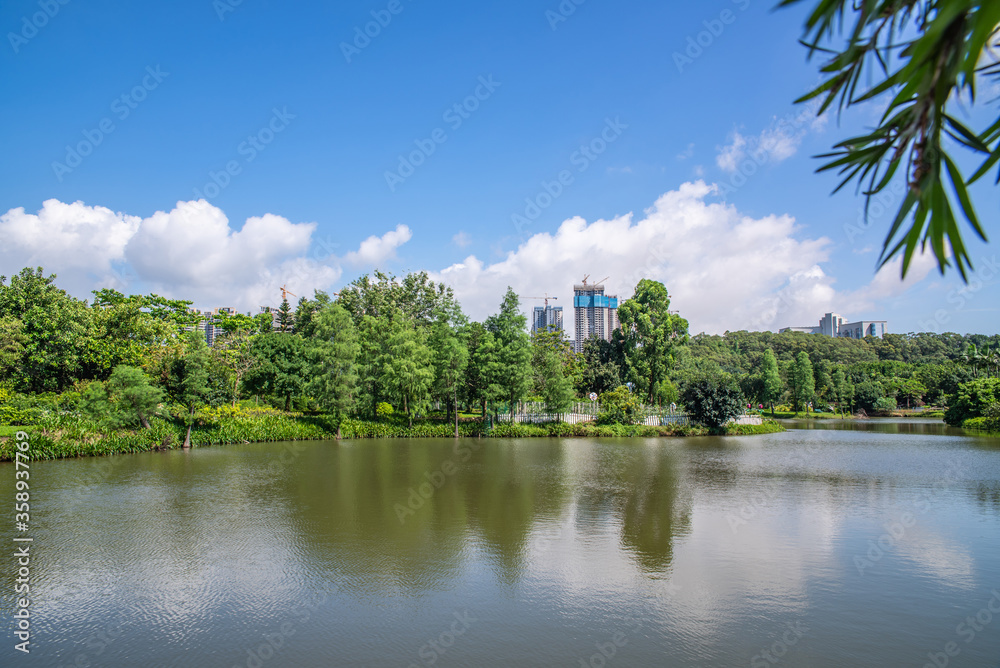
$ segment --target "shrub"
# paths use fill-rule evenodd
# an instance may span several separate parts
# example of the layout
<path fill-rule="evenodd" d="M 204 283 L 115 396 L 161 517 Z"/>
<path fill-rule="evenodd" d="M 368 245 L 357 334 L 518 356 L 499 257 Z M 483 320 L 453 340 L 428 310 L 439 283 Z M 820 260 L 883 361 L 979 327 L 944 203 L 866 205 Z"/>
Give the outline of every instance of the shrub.
<path fill-rule="evenodd" d="M 882 397 L 876 401 L 873 408 L 875 412 L 885 413 L 889 413 L 897 409 L 897 404 L 896 400 L 889 397 Z"/>
<path fill-rule="evenodd" d="M 620 386 L 614 390 L 602 393 L 600 397 L 600 411 L 597 417 L 597 424 L 602 425 L 620 424 L 625 425 L 630 425 L 638 422 L 641 409 L 641 403 L 629 390 L 627 386 Z"/>
<path fill-rule="evenodd" d="M 949 402 L 950 406 L 945 415 L 945 422 L 953 426 L 958 426 L 970 418 L 985 417 L 987 409 L 993 404 L 1000 403 L 1000 378 L 985 378 L 970 381 L 959 385 L 958 391 Z"/>
<path fill-rule="evenodd" d="M 704 376 L 688 382 L 682 394 L 683 401 L 690 416 L 698 422 L 713 430 L 719 430 L 726 422 L 742 413 L 745 402 L 742 392 L 737 382 L 730 375 Z"/>
<path fill-rule="evenodd" d="M 393 407 L 390 403 L 386 402 L 379 402 L 376 407 L 376 417 L 381 420 L 384 420 L 391 417 L 394 413 Z"/>

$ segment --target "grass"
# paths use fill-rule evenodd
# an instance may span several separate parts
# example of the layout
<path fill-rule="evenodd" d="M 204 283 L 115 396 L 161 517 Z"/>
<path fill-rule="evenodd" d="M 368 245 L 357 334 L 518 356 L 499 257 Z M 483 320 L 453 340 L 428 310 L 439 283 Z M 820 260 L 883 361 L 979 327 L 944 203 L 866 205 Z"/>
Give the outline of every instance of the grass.
<path fill-rule="evenodd" d="M 12 437 L 19 431 L 26 429 L 25 427 L 15 426 L 8 426 L 0 425 L 0 438 Z"/>
<path fill-rule="evenodd" d="M 842 416 L 837 413 L 809 411 L 811 412 L 799 411 L 785 411 L 775 410 L 774 415 L 774 419 L 847 419 L 851 417 L 850 413 Z M 762 416 L 769 417 L 771 412 L 765 410 L 761 412 Z"/>
<path fill-rule="evenodd" d="M 29 427 L 0 427 L 0 434 L 11 436 L 21 429 L 28 433 L 32 459 L 53 459 L 133 453 L 181 448 L 187 427 L 177 419 L 158 417 L 151 420 L 151 429 L 111 429 L 74 415 L 61 415 L 44 419 L 40 425 Z M 209 411 L 201 416 L 192 429 L 191 440 L 194 447 L 255 442 L 334 439 L 337 427 L 328 416 L 307 416 L 295 413 Z M 511 438 L 557 437 L 675 437 L 705 435 L 711 433 L 704 426 L 673 424 L 664 426 L 549 423 L 544 424 L 500 423 L 487 430 L 480 421 L 467 420 L 459 423 L 459 434 L 465 437 Z M 436 420 L 417 420 L 412 427 L 400 419 L 377 422 L 349 419 L 340 424 L 342 438 L 449 438 L 454 436 L 454 423 Z M 781 424 L 768 420 L 762 425 L 730 425 L 717 433 L 738 435 L 771 433 L 785 430 Z M 0 441 L 0 462 L 13 459 L 15 444 L 10 438 Z"/>

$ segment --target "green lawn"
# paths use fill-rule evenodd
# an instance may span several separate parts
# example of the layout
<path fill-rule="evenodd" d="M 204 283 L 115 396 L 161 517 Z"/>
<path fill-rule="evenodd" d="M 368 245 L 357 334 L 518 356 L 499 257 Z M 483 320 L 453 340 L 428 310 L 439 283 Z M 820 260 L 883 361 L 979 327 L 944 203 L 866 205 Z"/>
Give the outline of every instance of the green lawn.
<path fill-rule="evenodd" d="M 6 426 L 0 425 L 0 437 L 11 437 L 15 435 L 17 431 L 24 429 L 24 427 L 14 426 Z"/>

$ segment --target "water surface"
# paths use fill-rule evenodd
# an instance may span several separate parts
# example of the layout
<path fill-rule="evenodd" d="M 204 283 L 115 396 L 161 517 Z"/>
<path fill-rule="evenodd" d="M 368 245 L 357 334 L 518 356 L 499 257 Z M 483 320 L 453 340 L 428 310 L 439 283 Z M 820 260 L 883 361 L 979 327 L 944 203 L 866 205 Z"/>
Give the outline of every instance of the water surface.
<path fill-rule="evenodd" d="M 32 464 L 32 653 L 15 653 L 10 635 L 0 651 L 3 666 L 594 666 L 922 666 L 937 655 L 953 666 L 998 666 L 1000 654 L 1000 440 L 964 436 L 918 422 L 817 424 L 770 436 L 665 439 L 396 440 L 261 444 Z M 4 617 L 10 620 L 15 571 L 9 558 L 1 573 Z M 13 498 L 13 466 L 0 465 L 0 498 Z M 963 621 L 982 612 L 977 632 Z"/>

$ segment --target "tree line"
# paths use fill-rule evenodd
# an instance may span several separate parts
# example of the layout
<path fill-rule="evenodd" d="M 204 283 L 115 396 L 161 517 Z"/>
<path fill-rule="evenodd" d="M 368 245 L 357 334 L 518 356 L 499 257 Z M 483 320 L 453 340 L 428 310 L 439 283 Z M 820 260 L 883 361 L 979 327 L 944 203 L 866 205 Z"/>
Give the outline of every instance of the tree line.
<path fill-rule="evenodd" d="M 214 322 L 219 332 L 209 347 L 188 301 L 98 289 L 90 302 L 74 298 L 56 285 L 56 276 L 26 268 L 9 280 L 0 276 L 0 420 L 4 420 L 3 405 L 34 401 L 77 408 L 127 424 L 147 427 L 149 416 L 165 404 L 190 427 L 200 407 L 261 400 L 283 410 L 323 411 L 338 422 L 349 415 L 377 421 L 391 415 L 408 423 L 440 406 L 441 418 L 458 423 L 460 411 L 485 417 L 529 399 L 543 402 L 550 413 L 564 413 L 574 401 L 595 392 L 606 396 L 610 421 L 634 418 L 633 404 L 660 406 L 723 398 L 729 412 L 747 402 L 772 407 L 785 401 L 798 411 L 809 405 L 873 411 L 947 401 L 965 383 L 982 376 L 1000 375 L 1000 336 L 921 333 L 854 340 L 795 333 L 747 332 L 689 336 L 687 320 L 669 310 L 670 297 L 664 284 L 644 279 L 618 309 L 620 324 L 609 341 L 591 337 L 575 355 L 561 330 L 529 333 L 518 295 L 509 287 L 496 312 L 480 323 L 467 318 L 450 287 L 433 282 L 424 271 L 399 277 L 377 271 L 357 279 L 334 296 L 320 291 L 293 306 L 285 300 L 275 314 L 218 314 Z"/>

